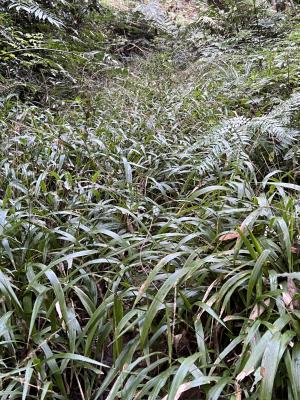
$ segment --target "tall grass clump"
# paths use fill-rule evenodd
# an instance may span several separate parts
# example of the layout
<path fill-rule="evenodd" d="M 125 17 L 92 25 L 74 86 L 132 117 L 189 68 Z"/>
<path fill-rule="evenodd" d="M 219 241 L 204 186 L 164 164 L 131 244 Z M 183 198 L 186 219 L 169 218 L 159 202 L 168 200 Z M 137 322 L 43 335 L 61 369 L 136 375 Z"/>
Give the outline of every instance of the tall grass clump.
<path fill-rule="evenodd" d="M 300 399 L 299 376 L 300 338 L 299 309 L 299 234 L 299 121 L 298 52 L 288 52 L 287 43 L 297 50 L 299 27 L 296 23 L 293 32 L 273 39 L 261 36 L 264 46 L 249 47 L 240 37 L 230 36 L 215 48 L 210 44 L 222 36 L 206 35 L 185 66 L 177 62 L 182 49 L 180 28 L 176 36 L 154 35 L 140 51 L 126 56 L 128 41 L 115 58 L 122 67 L 101 76 L 84 75 L 80 84 L 70 87 L 78 96 L 48 97 L 38 102 L 5 93 L 1 96 L 0 199 L 0 399 L 9 399 L 156 400 L 201 399 Z M 248 35 L 257 35 L 257 30 L 249 29 Z M 115 45 L 110 41 L 107 55 Z"/>

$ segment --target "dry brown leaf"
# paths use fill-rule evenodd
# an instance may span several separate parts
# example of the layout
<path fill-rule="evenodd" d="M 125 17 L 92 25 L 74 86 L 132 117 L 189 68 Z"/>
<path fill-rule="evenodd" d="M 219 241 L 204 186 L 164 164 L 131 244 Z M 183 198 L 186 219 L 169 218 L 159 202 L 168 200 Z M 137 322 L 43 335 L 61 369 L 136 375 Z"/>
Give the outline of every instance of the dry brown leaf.
<path fill-rule="evenodd" d="M 237 233 L 227 233 L 229 234 L 225 234 L 219 237 L 219 241 L 229 241 L 231 240 L 240 238 L 240 235 Z"/>
<path fill-rule="evenodd" d="M 288 309 L 292 310 L 295 308 L 299 308 L 299 302 L 298 300 L 294 300 L 294 296 L 298 293 L 298 289 L 295 284 L 292 278 L 288 277 L 287 284 L 287 292 L 283 292 L 282 294 L 282 298 L 284 302 L 284 303 Z"/>
<path fill-rule="evenodd" d="M 146 282 L 144 282 L 141 286 L 138 292 L 139 297 L 140 296 L 144 295 L 146 286 Z"/>
<path fill-rule="evenodd" d="M 187 335 L 187 331 L 184 329 L 181 333 L 173 336 L 173 344 L 176 352 L 180 352 L 181 350 L 185 348 L 189 348 L 189 341 Z"/>
<path fill-rule="evenodd" d="M 293 309 L 292 299 L 291 295 L 287 292 L 283 292 L 282 294 L 282 298 L 284 303 L 288 309 Z"/>
<path fill-rule="evenodd" d="M 130 218 L 127 218 L 127 228 L 130 233 L 133 234 L 135 230 L 134 229 L 133 223 L 132 222 Z"/>
<path fill-rule="evenodd" d="M 287 281 L 288 291 L 291 295 L 292 297 L 299 292 L 298 291 L 298 290 L 294 282 L 294 280 L 290 277 L 288 277 Z"/>
<path fill-rule="evenodd" d="M 184 334 L 178 334 L 176 335 L 175 335 L 173 339 L 174 347 L 177 353 L 178 350 L 178 347 L 182 339 L 183 335 Z"/>
<path fill-rule="evenodd" d="M 264 303 L 259 303 L 255 304 L 255 305 L 252 310 L 249 317 L 249 320 L 256 320 L 266 309 L 270 304 L 270 299 L 266 299 L 262 302 Z"/>
<path fill-rule="evenodd" d="M 260 374 L 263 379 L 265 377 L 266 371 L 264 367 L 260 367 Z"/>
<path fill-rule="evenodd" d="M 59 272 L 63 275 L 66 276 L 65 267 L 63 263 L 62 262 L 58 264 L 58 268 Z"/>
<path fill-rule="evenodd" d="M 291 253 L 299 255 L 300 253 L 300 247 L 298 246 L 292 246 L 291 249 Z"/>
<path fill-rule="evenodd" d="M 236 381 L 235 386 L 235 388 L 236 400 L 242 400 L 241 388 L 240 386 Z"/>

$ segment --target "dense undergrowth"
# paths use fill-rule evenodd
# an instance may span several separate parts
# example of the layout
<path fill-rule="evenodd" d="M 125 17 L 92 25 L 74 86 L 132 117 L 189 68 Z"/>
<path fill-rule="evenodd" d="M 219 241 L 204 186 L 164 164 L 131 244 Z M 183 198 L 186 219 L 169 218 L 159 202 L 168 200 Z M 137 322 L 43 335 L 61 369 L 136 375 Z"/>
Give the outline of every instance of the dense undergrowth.
<path fill-rule="evenodd" d="M 299 128 L 300 23 L 296 12 L 277 14 L 268 9 L 241 24 L 231 9 L 225 13 L 210 9 L 189 27 L 169 30 L 172 23 L 166 19 L 159 24 L 126 14 L 103 10 L 91 10 L 73 38 L 68 27 L 62 29 L 25 23 L 19 16 L 3 9 L 0 17 L 6 46 L 0 60 L 2 91 L 1 97 L 0 224 L 0 273 L 1 399 L 211 399 L 300 399 L 299 372 L 300 346 L 299 271 Z M 14 56 L 14 49 L 23 51 L 21 56 Z M 44 48 L 35 56 L 35 47 Z M 68 13 L 62 23 L 68 24 Z M 147 26 L 148 37 L 142 36 Z"/>

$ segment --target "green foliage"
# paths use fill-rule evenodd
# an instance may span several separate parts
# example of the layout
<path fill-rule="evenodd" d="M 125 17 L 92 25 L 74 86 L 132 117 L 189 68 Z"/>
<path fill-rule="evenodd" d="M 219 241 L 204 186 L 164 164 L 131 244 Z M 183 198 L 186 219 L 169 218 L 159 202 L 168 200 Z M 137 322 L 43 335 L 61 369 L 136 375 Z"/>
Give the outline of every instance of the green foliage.
<path fill-rule="evenodd" d="M 71 24 L 77 26 L 87 14 L 95 10 L 100 11 L 101 7 L 96 0 L 87 0 L 83 2 L 79 1 L 59 0 L 46 1 L 36 0 L 3 0 L 3 6 L 4 10 L 8 10 L 10 13 L 14 12 L 18 14 L 24 26 L 28 21 L 40 21 L 45 22 L 57 28 L 61 28 L 65 25 Z"/>
<path fill-rule="evenodd" d="M 272 34 L 273 36 L 279 33 L 280 27 L 286 19 L 286 15 L 281 13 L 277 13 L 268 0 L 220 0 L 222 1 L 213 0 L 208 2 L 211 6 L 201 14 L 197 24 L 212 32 L 221 32 L 226 35 L 232 35 L 249 28 L 257 30 L 256 31 L 257 36 L 264 34 Z M 289 12 L 293 12 L 294 8 L 288 8 Z"/>
<path fill-rule="evenodd" d="M 236 34 L 207 29 L 196 39 L 200 26 L 194 25 L 170 35 L 142 17 L 110 12 L 86 14 L 76 34 L 64 26 L 35 23 L 30 27 L 6 10 L 1 13 L 1 69 L 3 90 L 0 106 L 1 143 L 0 152 L 0 379 L 0 398 L 31 399 L 164 399 L 300 399 L 299 380 L 299 233 L 299 105 L 299 24 L 296 17 L 286 16 L 289 24 L 278 26 L 277 35 L 259 34 L 256 25 Z M 23 97 L 16 90 L 21 87 L 32 91 Z M 34 92 L 46 91 L 45 97 L 33 97 Z M 43 75 L 48 81 L 39 89 Z M 139 51 L 130 51 L 133 44 L 139 47 Z M 144 38 L 142 26 L 148 27 Z"/>
<path fill-rule="evenodd" d="M 0 38 L 0 76 L 4 85 L 2 92 L 6 95 L 19 97 L 22 101 L 30 99 L 36 103 L 47 102 L 57 96 L 61 98 L 67 98 L 83 92 L 89 90 L 89 80 L 93 80 L 93 86 L 101 85 L 102 79 L 126 69 L 125 59 L 137 53 L 142 54 L 152 47 L 151 43 L 160 31 L 169 34 L 166 28 L 144 17 L 142 13 L 115 12 L 92 1 L 82 2 L 57 1 L 44 3 L 6 1 L 0 9 L 0 23 L 1 27 Z"/>
<path fill-rule="evenodd" d="M 63 24 L 63 22 L 55 16 L 48 10 L 46 10 L 39 5 L 36 1 L 32 0 L 21 1 L 7 0 L 6 3 L 8 10 L 14 10 L 18 12 L 24 12 L 27 17 L 32 17 L 36 19 L 41 21 L 45 21 L 57 27 L 61 27 Z"/>
<path fill-rule="evenodd" d="M 119 68 L 119 63 L 111 53 L 110 48 L 115 48 L 114 40 L 108 42 L 104 32 L 105 18 L 100 15 L 95 16 L 82 25 L 80 31 L 72 36 L 64 30 L 54 32 L 43 29 L 35 29 L 33 24 L 30 29 L 24 29 L 21 24 L 14 24 L 12 19 L 6 12 L 0 15 L 2 29 L 0 35 L 1 46 L 0 59 L 0 72 L 4 86 L 3 95 L 15 95 L 23 100 L 29 98 L 38 102 L 45 101 L 54 96 L 66 97 L 81 89 L 85 79 L 86 74 L 100 80 L 110 70 Z"/>
<path fill-rule="evenodd" d="M 203 162 L 199 167 L 199 172 L 207 174 L 209 172 L 216 169 L 224 168 L 224 163 L 231 163 L 233 159 L 237 164 L 244 164 L 250 161 L 255 161 L 255 167 L 262 173 L 267 173 L 271 166 L 275 162 L 274 158 L 279 155 L 278 162 L 283 169 L 280 160 L 296 141 L 300 132 L 295 126 L 291 127 L 294 115 L 298 112 L 300 105 L 300 94 L 297 93 L 290 98 L 273 109 L 269 114 L 250 119 L 242 117 L 237 117 L 227 120 L 218 128 L 212 131 L 212 133 L 194 143 L 193 150 L 202 151 Z"/>

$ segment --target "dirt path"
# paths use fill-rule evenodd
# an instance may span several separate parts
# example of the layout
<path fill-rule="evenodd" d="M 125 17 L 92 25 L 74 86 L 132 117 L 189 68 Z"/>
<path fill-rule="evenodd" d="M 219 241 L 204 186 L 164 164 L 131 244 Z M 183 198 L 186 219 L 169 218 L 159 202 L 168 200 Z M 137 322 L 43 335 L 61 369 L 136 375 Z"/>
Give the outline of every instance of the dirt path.
<path fill-rule="evenodd" d="M 103 5 L 104 4 L 122 11 L 127 11 L 140 5 L 144 4 L 148 4 L 155 1 L 160 4 L 161 8 L 168 14 L 170 18 L 180 24 L 187 24 L 197 19 L 198 13 L 197 11 L 198 7 L 194 0 L 142 0 L 138 1 L 126 0 L 102 0 Z"/>

